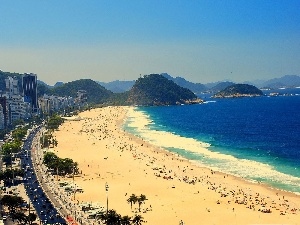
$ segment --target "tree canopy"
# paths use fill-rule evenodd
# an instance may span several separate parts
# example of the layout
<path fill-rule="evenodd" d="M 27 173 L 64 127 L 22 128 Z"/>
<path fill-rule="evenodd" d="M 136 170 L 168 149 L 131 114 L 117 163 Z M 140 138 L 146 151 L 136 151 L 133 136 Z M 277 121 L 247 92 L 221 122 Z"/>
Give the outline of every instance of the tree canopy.
<path fill-rule="evenodd" d="M 17 220 L 22 224 L 30 224 L 31 221 L 35 221 L 37 217 L 35 213 L 30 213 L 27 217 L 21 209 L 23 205 L 25 202 L 23 198 L 19 196 L 11 195 L 4 195 L 1 199 L 1 204 L 7 206 L 10 213 L 11 218 L 15 220 Z"/>
<path fill-rule="evenodd" d="M 17 140 L 15 140 L 11 142 L 7 142 L 2 145 L 2 147 L 1 154 L 4 155 L 10 155 L 12 153 L 17 153 L 21 151 L 21 147 L 22 145 L 21 141 Z"/>
<path fill-rule="evenodd" d="M 10 170 L 12 169 L 7 169 L 5 170 L 0 172 L 0 180 L 7 180 L 13 178 L 13 174 L 14 176 L 18 176 L 23 177 L 24 175 L 24 171 L 21 169 L 16 169 Z"/>
<path fill-rule="evenodd" d="M 58 142 L 54 137 L 51 132 L 46 132 L 48 133 L 44 133 L 42 136 L 41 138 L 40 136 L 40 141 L 42 148 L 46 148 L 53 147 L 58 145 Z"/>
<path fill-rule="evenodd" d="M 78 172 L 78 163 L 69 158 L 59 158 L 55 153 L 51 152 L 48 152 L 44 155 L 43 162 L 49 169 L 51 169 L 55 171 L 57 170 L 59 174 L 70 174 L 74 173 L 77 174 Z"/>
<path fill-rule="evenodd" d="M 140 215 L 136 215 L 132 218 L 128 216 L 127 215 L 123 216 L 119 214 L 114 210 L 109 210 L 107 214 L 106 213 L 96 216 L 96 219 L 100 220 L 103 223 L 107 225 L 131 225 L 129 224 L 137 225 L 141 225 L 144 221 L 142 216 Z"/>
<path fill-rule="evenodd" d="M 13 210 L 12 211 L 16 210 L 16 208 L 20 208 L 21 206 L 24 202 L 23 198 L 19 196 L 9 195 L 4 195 L 1 199 L 1 204 L 8 206 L 9 210 Z"/>
<path fill-rule="evenodd" d="M 19 140 L 20 141 L 25 137 L 27 133 L 27 129 L 24 127 L 22 128 L 18 128 L 12 131 L 12 136 L 15 140 Z"/>
<path fill-rule="evenodd" d="M 59 116 L 55 114 L 51 116 L 48 121 L 46 127 L 47 129 L 53 131 L 58 129 L 60 125 L 64 122 L 64 119 Z"/>

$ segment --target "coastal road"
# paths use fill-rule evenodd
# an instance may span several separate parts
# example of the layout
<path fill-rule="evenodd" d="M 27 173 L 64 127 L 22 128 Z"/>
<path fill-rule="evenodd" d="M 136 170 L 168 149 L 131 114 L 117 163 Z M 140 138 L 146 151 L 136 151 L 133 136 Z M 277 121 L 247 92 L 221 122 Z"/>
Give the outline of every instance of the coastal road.
<path fill-rule="evenodd" d="M 29 197 L 30 201 L 34 207 L 42 224 L 67 224 L 61 213 L 57 210 L 60 206 L 56 204 L 54 196 L 50 196 L 50 200 L 44 191 L 45 185 L 41 186 L 43 178 L 40 172 L 42 172 L 37 169 L 36 165 L 34 166 L 32 159 L 36 154 L 32 154 L 36 148 L 36 138 L 38 138 L 37 134 L 41 128 L 38 128 L 32 132 L 24 144 L 23 153 L 21 162 L 23 168 L 25 172 L 24 179 L 24 183 L 26 192 Z"/>

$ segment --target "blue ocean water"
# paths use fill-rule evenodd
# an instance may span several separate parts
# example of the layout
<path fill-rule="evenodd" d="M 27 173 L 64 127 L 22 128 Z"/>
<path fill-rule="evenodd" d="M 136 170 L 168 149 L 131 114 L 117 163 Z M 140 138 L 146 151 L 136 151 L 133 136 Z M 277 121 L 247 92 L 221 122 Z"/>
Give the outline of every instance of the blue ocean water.
<path fill-rule="evenodd" d="M 225 99 L 206 99 L 206 104 L 176 106 L 154 107 L 138 107 L 128 113 L 128 118 L 124 126 L 126 130 L 170 151 L 175 152 L 199 165 L 245 178 L 254 181 L 262 182 L 276 188 L 285 190 L 300 194 L 300 95 L 287 96 Z M 300 93 L 300 89 L 290 89 L 290 93 Z"/>

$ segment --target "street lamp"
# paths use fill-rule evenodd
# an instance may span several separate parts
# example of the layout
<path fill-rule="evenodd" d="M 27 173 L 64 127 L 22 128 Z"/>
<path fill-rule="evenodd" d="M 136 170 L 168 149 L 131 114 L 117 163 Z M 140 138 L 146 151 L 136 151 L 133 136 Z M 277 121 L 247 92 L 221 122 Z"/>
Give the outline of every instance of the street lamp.
<path fill-rule="evenodd" d="M 105 186 L 106 193 L 107 201 L 107 211 L 106 209 L 107 212 L 106 212 L 108 216 L 108 192 L 109 187 L 106 181 Z"/>
<path fill-rule="evenodd" d="M 29 201 L 29 224 L 31 225 L 32 224 L 30 214 L 31 213 L 30 210 L 30 199 Z"/>
<path fill-rule="evenodd" d="M 11 158 L 10 156 L 11 161 L 11 165 L 12 177 L 13 175 L 12 180 L 12 186 L 14 186 L 14 172 L 12 162 L 12 148 L 10 148 L 10 154 Z"/>
<path fill-rule="evenodd" d="M 73 165 L 73 188 L 74 188 L 73 193 L 74 197 L 73 195 L 74 198 L 74 202 L 75 201 L 76 187 L 74 176 L 75 174 L 75 165 Z"/>

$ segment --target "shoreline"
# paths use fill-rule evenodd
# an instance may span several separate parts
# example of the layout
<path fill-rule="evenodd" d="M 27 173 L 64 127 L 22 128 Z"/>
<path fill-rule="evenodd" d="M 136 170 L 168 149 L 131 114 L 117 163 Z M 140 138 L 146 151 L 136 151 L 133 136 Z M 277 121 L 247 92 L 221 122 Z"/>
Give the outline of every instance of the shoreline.
<path fill-rule="evenodd" d="M 299 196 L 289 192 L 271 189 L 262 184 L 252 183 L 241 178 L 197 166 L 191 161 L 166 150 L 153 145 L 123 130 L 122 128 L 128 107 L 107 107 L 80 113 L 81 121 L 66 121 L 55 134 L 59 144 L 53 151 L 60 157 L 68 157 L 79 163 L 79 169 L 83 171 L 82 175 L 75 177 L 75 183 L 82 187 L 85 192 L 76 194 L 78 203 L 91 201 L 100 202 L 105 205 L 105 193 L 104 186 L 107 181 L 109 185 L 110 206 L 122 215 L 133 216 L 130 206 L 126 201 L 131 194 L 145 194 L 148 200 L 142 206 L 145 212 L 141 214 L 149 224 L 178 224 L 181 219 L 187 224 L 199 224 L 197 216 L 199 214 L 204 224 L 227 224 L 276 223 L 281 222 L 289 224 L 299 224 L 300 219 L 299 210 Z M 261 213 L 264 209 L 273 211 L 270 213 Z M 71 182 L 71 178 L 60 178 Z"/>
<path fill-rule="evenodd" d="M 142 126 L 137 126 L 133 125 L 134 128 L 132 132 L 130 122 L 128 127 L 126 122 L 123 127 L 125 127 L 126 131 L 140 138 L 150 139 L 152 141 L 160 143 L 159 145 L 167 151 L 175 154 L 179 154 L 187 159 L 197 166 L 207 168 L 237 177 L 248 181 L 252 183 L 260 184 L 276 190 L 294 194 L 300 196 L 300 189 L 296 185 L 300 183 L 300 178 L 295 175 L 276 170 L 271 167 L 276 165 L 269 164 L 265 161 L 263 161 L 248 159 L 241 160 L 235 156 L 227 153 L 223 153 L 221 149 L 215 150 L 211 143 L 196 139 L 192 137 L 187 137 L 167 131 L 162 130 L 158 127 L 154 127 L 152 130 L 147 127 L 152 124 L 152 120 L 148 119 L 148 115 L 144 113 L 144 110 L 139 110 L 133 114 L 130 113 L 129 117 L 137 117 L 141 122 Z M 186 148 L 178 145 L 178 143 L 167 145 L 164 141 L 159 139 L 159 134 L 164 135 L 165 133 L 172 138 L 182 139 L 182 141 L 188 140 L 192 140 Z M 223 160 L 225 164 L 231 164 L 238 169 L 243 166 L 250 172 L 239 173 L 226 167 L 218 166 L 219 163 L 223 164 Z M 272 178 L 280 177 L 288 182 L 291 178 L 290 186 L 285 186 L 285 184 L 281 179 L 273 180 Z M 255 174 L 260 165 L 264 171 L 261 175 Z M 209 163 L 202 160 L 208 156 L 208 161 L 212 161 Z M 200 152 L 201 157 L 193 156 Z M 264 177 L 264 173 L 271 175 L 269 176 Z M 217 167 L 213 166 L 216 162 Z M 135 134 L 136 129 L 137 133 Z M 141 131 L 141 134 L 138 132 Z"/>

